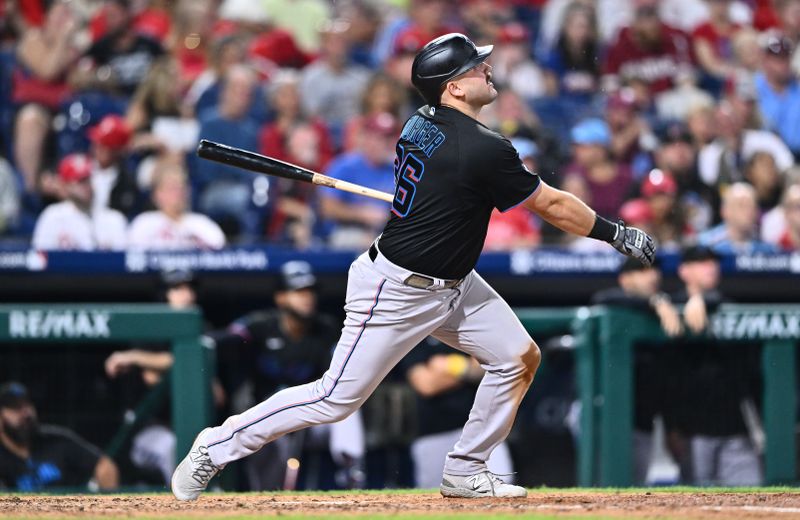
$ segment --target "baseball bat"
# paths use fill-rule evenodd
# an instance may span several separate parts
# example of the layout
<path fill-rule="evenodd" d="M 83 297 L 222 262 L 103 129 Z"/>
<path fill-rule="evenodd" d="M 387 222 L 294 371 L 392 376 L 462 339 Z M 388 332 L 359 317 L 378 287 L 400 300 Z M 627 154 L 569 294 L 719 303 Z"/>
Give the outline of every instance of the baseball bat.
<path fill-rule="evenodd" d="M 198 145 L 197 154 L 201 158 L 264 174 L 321 185 L 389 202 L 393 201 L 394 195 L 324 175 L 290 163 L 250 151 L 203 139 Z"/>

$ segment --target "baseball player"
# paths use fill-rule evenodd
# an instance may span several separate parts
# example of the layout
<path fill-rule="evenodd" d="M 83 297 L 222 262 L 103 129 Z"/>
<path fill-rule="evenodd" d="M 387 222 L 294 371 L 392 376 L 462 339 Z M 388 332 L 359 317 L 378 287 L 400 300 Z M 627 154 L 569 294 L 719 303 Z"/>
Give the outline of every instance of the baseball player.
<path fill-rule="evenodd" d="M 524 167 L 510 141 L 476 121 L 480 110 L 498 96 L 492 82 L 492 67 L 485 62 L 493 46 L 478 47 L 463 34 L 451 33 L 429 42 L 414 58 L 412 81 L 428 103 L 406 121 L 396 147 L 395 171 L 396 189 L 390 219 L 379 239 L 350 266 L 345 305 L 346 319 L 328 371 L 314 382 L 284 390 L 217 427 L 203 430 L 173 475 L 172 491 L 179 500 L 195 500 L 217 472 L 230 462 L 248 456 L 281 435 L 315 424 L 339 421 L 354 412 L 364 402 L 388 372 L 416 345 L 429 335 L 477 359 L 486 372 L 461 437 L 447 456 L 440 491 L 444 497 L 526 497 L 526 489 L 508 484 L 487 469 L 486 459 L 509 433 L 519 405 L 533 378 L 540 361 L 539 350 L 507 303 L 473 270 L 482 248 L 492 209 L 506 211 L 521 204 L 561 230 L 609 242 L 616 249 L 649 265 L 654 260 L 654 241 L 641 230 L 603 219 L 573 195 L 548 186 Z"/>

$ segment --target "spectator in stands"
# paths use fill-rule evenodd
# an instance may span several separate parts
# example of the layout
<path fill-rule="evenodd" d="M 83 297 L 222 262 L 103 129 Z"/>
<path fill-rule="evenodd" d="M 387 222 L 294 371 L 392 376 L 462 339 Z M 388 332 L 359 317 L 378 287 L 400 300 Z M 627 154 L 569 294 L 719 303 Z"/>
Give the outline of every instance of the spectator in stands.
<path fill-rule="evenodd" d="M 705 76 L 700 82 L 714 93 L 718 93 L 724 86 L 725 82 L 733 78 L 736 73 L 734 66 L 733 41 L 740 26 L 731 20 L 730 11 L 731 0 L 710 0 L 706 2 L 709 8 L 709 19 L 695 28 L 692 33 L 693 49 L 700 69 Z"/>
<path fill-rule="evenodd" d="M 362 134 L 364 125 L 367 120 L 375 115 L 385 112 L 393 115 L 399 120 L 404 120 L 408 115 L 406 96 L 405 90 L 388 75 L 382 72 L 376 72 L 371 77 L 362 94 L 360 114 L 350 119 L 346 125 L 343 147 L 347 152 L 358 148 L 358 137 Z"/>
<path fill-rule="evenodd" d="M 629 167 L 616 163 L 610 156 L 611 134 L 608 125 L 602 119 L 586 119 L 574 127 L 571 132 L 573 147 L 573 162 L 565 169 L 565 175 L 576 175 L 584 179 L 588 186 L 593 206 L 600 215 L 615 216 L 631 188 L 632 182 L 632 175 Z"/>
<path fill-rule="evenodd" d="M 149 188 L 154 161 L 160 156 L 180 156 L 193 151 L 198 140 L 199 126 L 190 109 L 183 101 L 183 94 L 188 86 L 181 83 L 177 60 L 165 56 L 154 63 L 147 76 L 137 89 L 128 107 L 126 120 L 131 129 L 135 132 L 131 145 L 133 151 L 154 154 L 139 167 L 138 184 L 143 188 Z"/>
<path fill-rule="evenodd" d="M 648 124 L 644 117 L 639 113 L 637 104 L 636 95 L 633 89 L 626 87 L 609 96 L 606 104 L 605 119 L 611 132 L 610 152 L 612 157 L 620 163 L 633 167 L 635 162 L 640 164 L 644 152 L 642 142 L 652 133 Z M 646 171 L 639 173 L 641 177 Z"/>
<path fill-rule="evenodd" d="M 521 207 L 516 207 L 502 213 L 495 208 L 491 214 L 486 238 L 484 244 L 484 251 L 505 251 L 517 249 L 530 249 L 538 245 L 541 239 L 538 223 L 530 212 Z M 538 171 L 536 160 L 538 153 L 538 148 L 535 142 L 524 138 L 515 138 L 511 141 L 526 168 L 533 173 Z"/>
<path fill-rule="evenodd" d="M 222 371 L 231 370 L 236 371 L 240 382 L 249 384 L 244 401 L 236 405 L 243 409 L 270 396 L 281 389 L 296 385 L 324 372 L 328 367 L 332 350 L 338 336 L 338 327 L 331 317 L 317 310 L 317 280 L 310 265 L 303 261 L 292 261 L 281 266 L 279 286 L 274 295 L 275 309 L 254 311 L 236 320 L 225 330 L 211 333 L 210 337 L 215 341 Z M 267 446 L 246 462 L 246 471 L 249 490 L 279 489 L 283 487 L 287 460 L 292 457 L 300 458 L 301 433 L 299 437 L 287 436 Z M 238 389 L 230 388 L 232 394 Z"/>
<path fill-rule="evenodd" d="M 756 152 L 747 162 L 744 168 L 744 177 L 747 182 L 752 185 L 755 190 L 760 213 L 766 212 L 780 204 L 780 202 L 784 187 L 783 176 L 778 170 L 773 156 L 766 152 Z"/>
<path fill-rule="evenodd" d="M 20 214 L 20 195 L 15 174 L 10 164 L 0 155 L 0 237 L 16 227 Z"/>
<path fill-rule="evenodd" d="M 162 380 L 164 374 L 174 365 L 174 357 L 168 345 L 143 345 L 132 349 L 115 351 L 105 360 L 104 367 L 106 375 L 111 379 L 119 381 L 123 400 L 127 408 L 126 413 L 132 413 L 151 389 Z M 156 408 L 152 416 L 144 421 L 144 425 L 133 434 L 130 452 L 130 459 L 134 466 L 144 472 L 153 471 L 158 473 L 162 482 L 168 485 L 175 466 L 175 451 L 176 439 L 172 429 L 169 399 L 163 399 L 161 404 Z M 163 288 L 161 301 L 165 300 L 170 308 L 177 311 L 190 309 L 197 304 L 196 279 L 192 272 L 184 270 L 166 270 L 161 273 L 161 280 Z M 220 405 L 225 398 L 221 385 L 215 378 L 212 385 L 215 404 Z"/>
<path fill-rule="evenodd" d="M 299 249 L 305 249 L 312 245 L 314 228 L 316 222 L 317 188 L 314 184 L 278 178 L 273 180 L 273 195 L 277 201 L 268 225 L 267 235 L 271 241 L 290 244 Z M 317 128 L 307 123 L 300 123 L 289 128 L 285 145 L 287 161 L 310 169 L 312 171 L 322 171 L 321 166 L 325 156 Z"/>
<path fill-rule="evenodd" d="M 194 81 L 185 96 L 185 101 L 197 118 L 207 110 L 213 109 L 218 102 L 222 80 L 227 74 L 230 67 L 245 62 L 246 51 L 243 38 L 234 34 L 218 37 L 211 42 L 207 62 L 207 67 Z"/>
<path fill-rule="evenodd" d="M 774 252 L 775 248 L 759 239 L 759 215 L 756 191 L 751 185 L 740 182 L 729 186 L 722 196 L 721 215 L 723 223 L 700 234 L 698 238 L 700 244 L 712 248 L 715 252 L 723 254 L 740 254 L 767 253 Z"/>
<path fill-rule="evenodd" d="M 757 394 L 758 350 L 743 346 L 719 345 L 705 337 L 697 340 L 686 339 L 674 347 L 683 361 L 680 369 L 684 374 L 680 385 L 675 386 L 670 398 L 679 403 L 692 403 L 679 408 L 675 419 L 676 425 L 690 439 L 691 477 L 692 484 L 706 486 L 760 486 L 763 478 L 759 456 L 752 442 L 744 418 L 745 408 L 755 412 L 754 398 Z M 720 273 L 719 258 L 710 248 L 694 246 L 684 251 L 678 273 L 685 287 L 674 296 L 672 300 L 684 304 L 683 313 L 685 324 L 692 332 L 699 333 L 707 329 L 710 314 L 725 300 L 719 289 Z"/>
<path fill-rule="evenodd" d="M 339 5 L 339 15 L 350 24 L 347 34 L 350 45 L 350 58 L 352 62 L 362 65 L 371 69 L 377 68 L 378 64 L 372 52 L 372 48 L 377 34 L 382 24 L 384 11 L 386 6 L 375 4 L 371 2 L 357 1 Z"/>
<path fill-rule="evenodd" d="M 91 489 L 90 482 L 95 483 L 98 489 L 106 491 L 117 489 L 119 482 L 119 473 L 116 465 L 109 457 L 68 429 L 39 423 L 37 410 L 26 388 L 18 382 L 8 382 L 0 387 L 0 488 L 18 492 L 40 492 L 62 488 L 79 488 Z"/>
<path fill-rule="evenodd" d="M 495 45 L 492 56 L 492 74 L 493 82 L 500 87 L 506 87 L 512 90 L 527 101 L 544 96 L 546 92 L 546 85 L 545 76 L 541 68 L 531 57 L 528 32 L 522 24 L 515 22 L 511 22 L 503 25 L 494 41 Z"/>
<path fill-rule="evenodd" d="M 536 162 L 538 173 L 552 175 L 561 169 L 563 161 L 563 146 L 558 141 L 558 137 L 553 135 L 546 126 L 541 123 L 537 114 L 525 100 L 512 89 L 501 89 L 494 103 L 488 106 L 481 112 L 480 121 L 490 128 L 497 131 L 510 138 L 518 137 L 534 141 L 538 149 Z"/>
<path fill-rule="evenodd" d="M 783 193 L 781 204 L 764 215 L 762 233 L 762 237 L 765 241 L 775 244 L 781 251 L 800 251 L 800 184 L 794 183 L 787 186 Z"/>
<path fill-rule="evenodd" d="M 332 8 L 328 1 L 322 0 L 264 0 L 263 5 L 276 26 L 284 28 L 290 32 L 300 48 L 306 53 L 315 54 L 325 47 L 325 39 L 317 30 L 330 19 L 332 14 Z M 249 0 L 242 0 L 244 2 L 253 3 Z"/>
<path fill-rule="evenodd" d="M 564 16 L 569 6 L 575 3 L 580 3 L 595 10 L 597 22 L 597 31 L 601 44 L 608 45 L 616 38 L 622 28 L 629 24 L 633 16 L 633 2 L 629 0 L 598 0 L 594 1 L 580 0 L 549 0 L 543 3 L 542 10 L 539 41 L 536 46 L 542 49 L 551 49 L 557 41 L 560 32 L 563 27 Z"/>
<path fill-rule="evenodd" d="M 411 0 L 407 8 L 408 16 L 408 22 L 398 32 L 393 42 L 393 47 L 396 51 L 403 49 L 410 52 L 414 49 L 419 49 L 427 43 L 439 36 L 453 32 L 459 32 L 463 29 L 459 25 L 454 25 L 448 20 L 447 11 L 453 7 L 447 0 Z M 502 11 L 502 5 L 494 11 Z"/>
<path fill-rule="evenodd" d="M 510 89 L 499 90 L 497 100 L 481 114 L 480 119 L 487 126 L 500 132 L 509 137 L 521 137 L 535 140 L 540 134 L 539 129 L 540 123 L 535 113 L 520 95 Z"/>
<path fill-rule="evenodd" d="M 396 84 L 400 85 L 404 88 L 408 102 L 405 111 L 409 113 L 426 104 L 427 103 L 416 89 L 411 82 L 411 71 L 414 57 L 426 42 L 420 43 L 416 37 L 407 37 L 402 39 L 396 39 L 389 54 L 384 64 L 384 70 L 393 80 Z"/>
<path fill-rule="evenodd" d="M 91 158 L 82 154 L 71 154 L 62 159 L 58 169 L 59 177 L 66 191 L 66 200 L 49 206 L 40 215 L 33 230 L 32 245 L 37 250 L 121 250 L 126 247 L 126 231 L 127 223 L 125 217 L 117 211 L 109 208 L 93 208 L 92 167 Z"/>
<path fill-rule="evenodd" d="M 695 231 L 708 229 L 717 213 L 715 209 L 719 206 L 718 197 L 718 191 L 711 188 L 700 180 L 696 166 L 696 153 L 693 143 L 693 137 L 686 126 L 680 123 L 669 123 L 661 125 L 656 132 L 658 143 L 653 155 L 656 168 L 671 174 L 677 186 L 679 202 L 685 217 L 685 224 L 690 229 Z"/>
<path fill-rule="evenodd" d="M 580 102 L 589 102 L 599 88 L 601 45 L 597 31 L 596 13 L 593 6 L 578 2 L 571 2 L 564 13 L 560 32 L 554 46 L 548 50 L 542 64 L 546 71 L 547 89 L 548 94 Z"/>
<path fill-rule="evenodd" d="M 613 45 L 609 49 L 604 68 L 604 82 L 608 90 L 614 90 L 632 80 L 642 82 L 646 87 L 650 95 L 662 93 L 675 86 L 677 82 L 691 74 L 693 70 L 690 42 L 684 33 L 660 22 L 658 10 L 658 0 L 634 0 L 634 17 L 630 26 L 622 29 Z"/>
<path fill-rule="evenodd" d="M 330 164 L 327 174 L 335 178 L 344 180 L 382 191 L 393 193 L 395 188 L 393 164 L 395 157 L 395 145 L 400 130 L 396 119 L 391 114 L 383 113 L 374 116 L 365 123 L 359 150 L 338 157 Z M 365 249 L 375 238 L 389 216 L 389 209 L 385 202 L 360 196 L 337 190 L 327 190 L 321 193 L 321 215 L 333 224 L 328 241 L 332 247 L 342 249 Z"/>
<path fill-rule="evenodd" d="M 72 72 L 70 80 L 77 90 L 99 90 L 109 94 L 130 97 L 145 77 L 154 61 L 165 52 L 157 41 L 138 33 L 133 23 L 132 13 L 128 0 L 106 0 L 105 9 L 105 25 L 106 31 L 86 52 L 85 57 Z"/>
<path fill-rule="evenodd" d="M 68 2 L 53 2 L 42 27 L 32 27 L 26 30 L 16 48 L 16 65 L 12 78 L 12 100 L 18 107 L 14 130 L 14 162 L 22 175 L 26 192 L 36 193 L 40 190 L 39 177 L 43 166 L 49 167 L 46 161 L 45 145 L 51 130 L 52 117 L 71 93 L 67 81 L 67 74 L 81 52 L 76 37 L 81 25 Z"/>
<path fill-rule="evenodd" d="M 687 128 L 692 138 L 692 145 L 695 149 L 695 153 L 713 141 L 717 136 L 715 117 L 715 107 L 713 103 L 700 103 L 689 107 L 687 113 L 686 122 Z"/>
<path fill-rule="evenodd" d="M 650 208 L 652 219 L 651 230 L 662 251 L 678 251 L 682 242 L 691 236 L 691 232 L 686 226 L 684 212 L 679 200 L 678 186 L 672 174 L 669 172 L 658 169 L 652 169 L 644 179 L 641 185 L 641 195 Z"/>
<path fill-rule="evenodd" d="M 149 13 L 156 11 L 155 21 L 160 16 L 166 16 L 171 32 L 169 36 L 170 42 L 166 42 L 166 46 L 176 65 L 178 81 L 183 87 L 182 92 L 186 93 L 187 87 L 193 83 L 207 68 L 209 51 L 213 38 L 212 16 L 216 7 L 212 2 L 188 2 L 184 1 L 176 3 L 175 7 L 171 9 L 173 15 L 170 19 L 170 13 L 155 5 L 151 5 L 149 10 L 139 16 L 139 20 L 143 18 L 150 19 Z M 165 43 L 163 37 L 160 42 Z M 152 34 L 153 30 L 146 31 Z"/>
<path fill-rule="evenodd" d="M 634 360 L 635 366 L 634 391 L 636 398 L 634 402 L 634 436 L 633 441 L 634 473 L 633 478 L 636 485 L 647 484 L 647 474 L 653 458 L 653 440 L 654 421 L 657 416 L 670 415 L 667 409 L 671 406 L 669 386 L 674 377 L 665 376 L 664 364 L 669 355 L 662 344 L 652 348 L 646 344 L 638 344 Z M 593 295 L 591 301 L 592 305 L 603 305 L 618 306 L 642 312 L 654 314 L 659 320 L 663 332 L 670 337 L 675 337 L 683 333 L 683 325 L 678 311 L 673 304 L 669 296 L 661 291 L 661 274 L 658 265 L 649 266 L 627 259 L 621 265 L 617 278 L 618 286 L 602 290 Z"/>
<path fill-rule="evenodd" d="M 768 36 L 764 48 L 762 64 L 762 71 L 755 76 L 755 83 L 758 100 L 758 106 L 764 119 L 766 129 L 771 130 L 779 135 L 796 156 L 800 155 L 800 86 L 791 67 L 790 60 L 795 47 L 793 42 L 785 36 Z"/>
<path fill-rule="evenodd" d="M 305 66 L 311 61 L 311 57 L 305 52 L 299 48 L 292 34 L 280 25 L 276 24 L 271 12 L 264 10 L 262 4 L 239 0 L 238 4 L 246 5 L 248 11 L 258 8 L 259 16 L 258 20 L 259 24 L 248 47 L 249 63 L 262 74 L 269 77 L 281 68 L 299 69 Z M 256 21 L 252 17 L 248 19 L 242 18 L 237 21 L 241 23 L 252 23 Z M 226 2 L 227 6 L 231 2 Z"/>
<path fill-rule="evenodd" d="M 270 208 L 268 194 L 269 180 L 264 177 L 255 177 L 246 171 L 211 161 L 198 161 L 193 168 L 191 180 L 193 189 L 197 190 L 198 206 L 201 212 L 230 225 L 229 235 L 241 235 L 250 239 L 261 236 L 265 215 Z M 248 113 L 257 88 L 257 79 L 252 70 L 243 65 L 233 65 L 228 69 L 216 108 L 200 115 L 200 137 L 253 151 L 258 148 L 258 124 Z"/>
<path fill-rule="evenodd" d="M 225 245 L 225 237 L 219 226 L 205 215 L 189 212 L 189 186 L 186 171 L 180 163 L 159 163 L 154 172 L 152 196 L 155 210 L 142 213 L 133 220 L 130 227 L 128 241 L 131 248 L 147 250 L 154 249 L 219 249 Z"/>
<path fill-rule="evenodd" d="M 770 132 L 762 130 L 748 129 L 746 125 L 746 116 L 739 104 L 735 104 L 727 100 L 723 100 L 716 109 L 715 120 L 717 137 L 699 151 L 698 164 L 700 177 L 705 184 L 718 188 L 744 179 L 744 166 L 756 151 L 764 151 L 772 155 L 780 171 L 784 172 L 795 163 L 791 152 L 778 136 Z"/>
<path fill-rule="evenodd" d="M 142 204 L 141 195 L 133 174 L 127 166 L 128 148 L 132 134 L 131 128 L 121 116 L 115 115 L 110 115 L 105 117 L 95 126 L 88 129 L 88 135 L 91 143 L 90 154 L 92 158 L 92 184 L 94 209 L 109 208 L 116 210 L 129 218 L 139 211 Z"/>
<path fill-rule="evenodd" d="M 284 70 L 275 77 L 270 86 L 271 104 L 276 113 L 274 120 L 262 129 L 259 139 L 261 153 L 319 172 L 324 171 L 333 156 L 333 145 L 325 123 L 319 118 L 309 118 L 303 115 L 298 88 L 299 78 L 295 71 Z M 299 248 L 308 248 L 312 242 L 315 222 L 316 186 L 277 178 L 272 180 L 274 188 L 272 192 L 276 201 L 274 210 L 269 221 L 267 235 L 271 241 L 291 244 Z"/>
<path fill-rule="evenodd" d="M 358 103 L 369 80 L 369 70 L 349 61 L 349 44 L 346 34 L 348 25 L 346 21 L 335 19 L 325 24 L 321 29 L 323 46 L 320 57 L 303 70 L 300 86 L 301 100 L 304 108 L 309 115 L 321 117 L 327 122 L 335 136 L 334 142 L 340 143 L 344 126 L 348 120 L 358 114 Z"/>
<path fill-rule="evenodd" d="M 502 33 L 509 24 L 518 25 L 514 21 L 515 15 L 510 2 L 499 2 L 492 0 L 471 0 L 467 2 L 459 2 L 458 7 L 459 21 L 463 24 L 464 34 L 468 34 L 474 41 L 498 43 L 503 38 Z M 496 68 L 497 63 L 494 59 L 492 65 Z M 527 32 L 524 26 L 519 27 Z"/>
<path fill-rule="evenodd" d="M 430 337 L 412 351 L 402 362 L 406 377 L 416 397 L 417 437 L 411 445 L 411 454 L 414 465 L 414 483 L 417 488 L 433 488 L 439 484 L 447 454 L 459 440 L 461 423 L 468 418 L 477 387 L 485 372 L 475 359 L 461 353 Z M 504 441 L 492 452 L 487 463 L 491 471 L 498 474 L 513 475 L 513 464 L 508 446 Z"/>
<path fill-rule="evenodd" d="M 321 171 L 326 168 L 333 155 L 333 145 L 326 125 L 323 119 L 319 117 L 309 117 L 304 113 L 302 105 L 301 94 L 299 90 L 300 80 L 298 73 L 291 70 L 283 70 L 270 81 L 269 94 L 270 106 L 275 111 L 274 119 L 262 128 L 259 137 L 259 149 L 262 153 L 278 159 L 295 163 L 315 171 Z M 316 146 L 313 160 L 303 159 L 301 155 L 293 155 L 289 153 L 289 137 L 292 130 L 300 126 L 308 126 L 316 138 Z"/>
<path fill-rule="evenodd" d="M 653 214 L 648 202 L 642 198 L 634 198 L 626 201 L 621 207 L 619 213 L 619 217 L 628 225 L 636 227 L 641 229 L 652 236 L 653 232 Z"/>
<path fill-rule="evenodd" d="M 759 40 L 759 34 L 751 28 L 743 27 L 736 31 L 733 37 L 732 42 L 734 57 L 735 74 L 734 81 L 745 81 L 752 82 L 756 73 L 760 70 L 762 63 L 762 47 Z"/>

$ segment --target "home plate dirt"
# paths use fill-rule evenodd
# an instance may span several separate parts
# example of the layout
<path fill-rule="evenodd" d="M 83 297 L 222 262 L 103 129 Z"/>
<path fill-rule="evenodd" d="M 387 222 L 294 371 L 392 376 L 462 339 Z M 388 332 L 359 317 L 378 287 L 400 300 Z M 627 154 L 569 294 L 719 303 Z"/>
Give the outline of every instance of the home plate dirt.
<path fill-rule="evenodd" d="M 800 493 L 753 493 L 579 492 L 560 492 L 554 491 L 534 492 L 525 500 L 493 499 L 486 500 L 444 499 L 435 493 L 389 494 L 376 493 L 284 494 L 209 494 L 192 503 L 177 502 L 169 495 L 97 495 L 75 496 L 0 495 L 0 518 L 70 518 L 103 517 L 160 518 L 202 517 L 209 518 L 235 516 L 240 518 L 284 515 L 301 516 L 343 516 L 446 515 L 473 515 L 478 517 L 494 515 L 562 516 L 595 518 L 724 519 L 732 518 L 755 519 L 800 519 Z"/>

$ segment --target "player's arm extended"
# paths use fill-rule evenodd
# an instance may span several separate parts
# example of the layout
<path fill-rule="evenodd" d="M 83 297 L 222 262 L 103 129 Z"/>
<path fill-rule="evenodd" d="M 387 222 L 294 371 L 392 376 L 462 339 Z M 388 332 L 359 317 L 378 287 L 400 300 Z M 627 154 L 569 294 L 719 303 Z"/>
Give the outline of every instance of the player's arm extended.
<path fill-rule="evenodd" d="M 599 216 L 587 205 L 571 193 L 551 187 L 541 181 L 541 187 L 523 203 L 525 207 L 556 227 L 567 232 L 606 241 L 623 254 L 637 258 L 648 266 L 653 262 L 655 251 L 655 246 L 651 237 L 639 229 L 626 226 L 621 220 L 617 223 L 613 223 Z"/>

